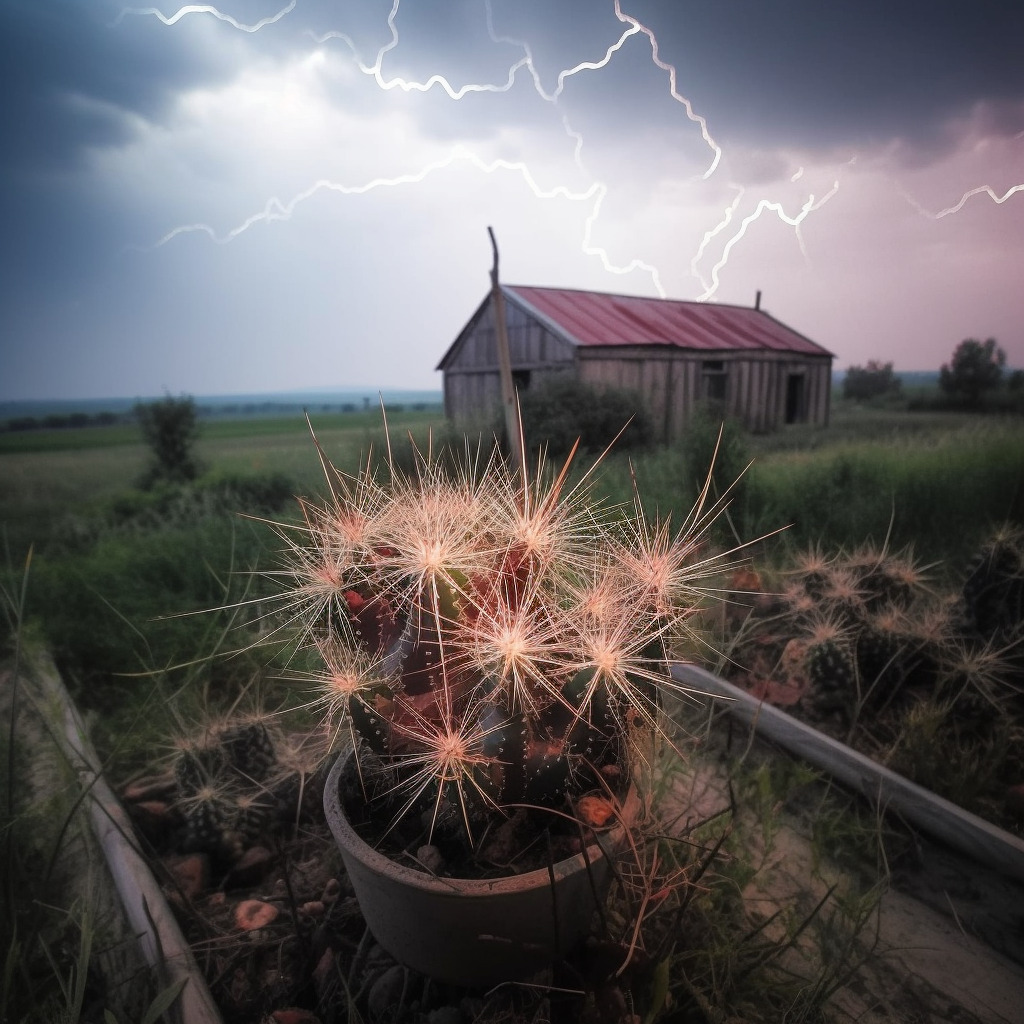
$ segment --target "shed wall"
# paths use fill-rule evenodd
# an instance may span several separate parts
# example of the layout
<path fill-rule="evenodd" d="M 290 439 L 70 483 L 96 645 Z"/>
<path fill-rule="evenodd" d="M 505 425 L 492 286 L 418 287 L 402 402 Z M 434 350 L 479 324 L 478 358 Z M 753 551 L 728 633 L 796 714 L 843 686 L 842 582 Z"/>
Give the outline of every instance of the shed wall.
<path fill-rule="evenodd" d="M 536 388 L 553 375 L 573 373 L 599 389 L 613 387 L 642 395 L 658 440 L 665 441 L 681 436 L 699 400 L 717 398 L 723 413 L 741 422 L 753 432 L 775 431 L 787 422 L 806 422 L 823 426 L 828 424 L 831 383 L 831 358 L 779 351 L 735 352 L 679 350 L 660 345 L 654 352 L 648 346 L 576 347 L 513 304 L 506 302 L 506 319 L 512 369 L 520 387 Z M 467 327 L 446 360 L 444 372 L 445 410 L 451 420 L 470 421 L 494 417 L 502 403 L 493 305 L 488 300 Z"/>

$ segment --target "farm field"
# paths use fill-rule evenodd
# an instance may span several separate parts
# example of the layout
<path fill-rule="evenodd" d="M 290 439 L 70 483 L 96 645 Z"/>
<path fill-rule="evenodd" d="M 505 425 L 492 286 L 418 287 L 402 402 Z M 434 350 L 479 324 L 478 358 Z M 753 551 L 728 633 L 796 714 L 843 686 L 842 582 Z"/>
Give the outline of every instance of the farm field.
<path fill-rule="evenodd" d="M 123 426 L 0 435 L 0 516 L 10 572 L 17 572 L 31 545 L 35 556 L 28 604 L 61 658 L 83 678 L 141 671 L 141 660 L 162 665 L 191 660 L 188 646 L 208 642 L 209 616 L 176 621 L 167 618 L 222 604 L 242 584 L 249 568 L 271 564 L 280 542 L 266 527 L 237 513 L 273 519 L 297 515 L 292 495 L 323 493 L 323 473 L 305 421 L 300 416 L 214 422 L 204 425 L 196 450 L 206 474 L 185 489 L 133 490 L 147 460 L 141 437 Z M 869 541 L 897 552 L 909 547 L 936 584 L 955 579 L 987 536 L 1002 523 L 1024 525 L 1024 423 L 1021 419 L 871 409 L 837 402 L 829 429 L 790 428 L 773 435 L 745 437 L 719 453 L 714 486 L 720 493 L 754 460 L 730 495 L 729 509 L 712 528 L 709 541 L 721 548 L 768 537 L 748 550 L 758 566 L 780 567 L 814 544 L 825 550 L 852 549 Z M 707 445 L 611 453 L 598 469 L 596 491 L 609 502 L 631 501 L 634 474 L 646 513 L 681 523 L 695 501 L 715 447 L 713 435 Z M 313 427 L 325 453 L 341 470 L 353 471 L 370 448 L 381 454 L 386 445 L 379 412 L 313 416 Z M 425 449 L 428 436 L 450 437 L 439 413 L 404 411 L 388 418 L 395 453 L 406 450 L 409 431 Z M 589 467 L 591 456 L 581 455 L 578 466 Z"/>
<path fill-rule="evenodd" d="M 50 648 L 76 700 L 90 718 L 93 738 L 113 780 L 127 780 L 166 764 L 175 740 L 233 708 L 292 708 L 305 699 L 301 653 L 268 645 L 252 649 L 282 541 L 265 523 L 296 518 L 294 495 L 323 493 L 323 468 L 302 418 L 279 418 L 206 423 L 196 449 L 205 473 L 196 483 L 138 491 L 148 452 L 137 434 L 124 426 L 0 435 L 0 517 L 6 544 L 5 592 L 17 594 L 30 546 L 33 553 L 27 574 L 25 642 Z M 837 403 L 830 429 L 793 429 L 763 437 L 724 435 L 712 491 L 726 491 L 751 458 L 754 462 L 730 493 L 730 509 L 710 527 L 704 546 L 719 550 L 764 536 L 748 549 L 760 584 L 778 598 L 801 565 L 794 607 L 822 601 L 811 592 L 812 551 L 845 572 L 839 552 L 890 551 L 923 568 L 906 611 L 921 624 L 931 623 L 930 602 L 956 590 L 980 545 L 1000 526 L 1024 527 L 1024 420 L 869 409 Z M 974 733 L 939 704 L 925 705 L 926 715 L 886 718 L 879 690 L 852 689 L 852 705 L 807 690 L 814 672 L 806 670 L 803 695 L 817 727 L 850 742 L 861 739 L 879 761 L 903 745 L 902 772 L 919 763 L 933 774 L 921 784 L 945 782 L 997 820 L 1008 785 L 1020 773 L 1021 716 L 993 719 L 990 706 L 970 704 Z M 609 502 L 631 501 L 634 476 L 647 514 L 683 522 L 705 478 L 716 437 L 712 435 L 670 448 L 611 453 L 598 468 L 596 490 Z M 704 627 L 714 636 L 708 662 L 721 674 L 728 674 L 716 651 L 734 655 L 742 684 L 788 687 L 794 678 L 773 675 L 805 625 L 778 603 L 745 621 L 740 607 Z M 313 427 L 326 455 L 343 471 L 353 471 L 371 447 L 379 453 L 387 446 L 378 413 L 314 416 Z M 388 418 L 393 445 L 399 453 L 409 431 L 425 449 L 428 435 L 450 437 L 437 413 L 403 412 Z M 928 686 L 921 675 L 923 636 L 914 636 L 903 691 L 911 699 Z M 990 695 L 1003 701 L 1003 661 L 988 661 L 997 685 Z M 939 642 L 934 662 L 958 653 L 958 647 Z M 935 744 L 944 731 L 958 744 L 948 754 Z M 837 654 L 816 658 L 834 677 Z M 578 459 L 581 474 L 593 459 L 585 453 Z M 977 782 L 975 794 L 963 791 L 964 779 Z M 776 808 L 774 784 L 764 804 Z M 286 660 L 293 680 L 280 678 Z M 769 766 L 785 766 L 773 753 Z"/>

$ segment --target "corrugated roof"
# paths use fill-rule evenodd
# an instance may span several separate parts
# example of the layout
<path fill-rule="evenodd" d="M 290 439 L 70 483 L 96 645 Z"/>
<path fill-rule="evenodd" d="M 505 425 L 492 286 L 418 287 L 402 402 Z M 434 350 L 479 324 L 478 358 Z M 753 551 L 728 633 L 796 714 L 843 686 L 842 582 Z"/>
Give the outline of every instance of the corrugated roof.
<path fill-rule="evenodd" d="M 503 289 L 508 299 L 539 318 L 571 342 L 584 346 L 662 345 L 680 348 L 714 351 L 772 350 L 831 356 L 829 351 L 760 310 L 748 307 L 618 295 L 579 290 L 505 285 Z"/>

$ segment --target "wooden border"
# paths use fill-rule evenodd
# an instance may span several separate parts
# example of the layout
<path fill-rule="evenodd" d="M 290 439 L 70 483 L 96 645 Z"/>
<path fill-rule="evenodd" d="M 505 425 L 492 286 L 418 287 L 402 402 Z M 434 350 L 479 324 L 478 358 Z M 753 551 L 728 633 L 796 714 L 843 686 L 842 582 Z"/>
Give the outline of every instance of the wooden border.
<path fill-rule="evenodd" d="M 49 654 L 37 654 L 27 659 L 46 698 L 59 708 L 62 734 L 57 734 L 87 796 L 86 803 L 92 828 L 99 843 L 131 929 L 136 936 L 146 961 L 158 972 L 161 987 L 186 979 L 186 983 L 174 1004 L 165 1013 L 168 1019 L 176 1018 L 185 1024 L 223 1024 L 223 1020 L 160 886 L 134 843 L 134 830 L 125 811 L 105 780 L 83 722 Z"/>
<path fill-rule="evenodd" d="M 697 691 L 727 699 L 729 712 L 767 738 L 861 794 L 873 804 L 897 815 L 913 826 L 976 860 L 1018 881 L 1024 882 L 1024 841 L 907 779 L 709 672 L 694 665 L 678 664 L 672 667 L 673 679 Z"/>

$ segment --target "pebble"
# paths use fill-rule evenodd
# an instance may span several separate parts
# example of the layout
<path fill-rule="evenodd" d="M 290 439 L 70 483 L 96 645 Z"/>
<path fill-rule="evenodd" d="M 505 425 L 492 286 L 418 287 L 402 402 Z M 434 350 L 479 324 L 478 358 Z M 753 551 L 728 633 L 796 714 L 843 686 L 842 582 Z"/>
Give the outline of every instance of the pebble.
<path fill-rule="evenodd" d="M 239 903 L 235 909 L 234 919 L 237 927 L 247 931 L 255 931 L 265 927 L 275 920 L 279 913 L 278 908 L 268 903 L 253 898 Z"/>
<path fill-rule="evenodd" d="M 177 888 L 184 897 L 189 900 L 194 900 L 208 887 L 210 876 L 210 861 L 208 855 L 201 853 L 196 853 L 165 860 L 164 864 L 176 884 Z"/>
<path fill-rule="evenodd" d="M 367 1005 L 371 1019 L 380 1020 L 391 1019 L 398 1008 L 406 985 L 406 969 L 398 964 L 386 969 L 374 982 L 370 988 L 367 999 Z"/>
<path fill-rule="evenodd" d="M 431 845 L 423 845 L 417 849 L 416 859 L 423 868 L 425 870 L 433 874 L 440 874 L 445 866 L 444 858 L 437 846 Z"/>

